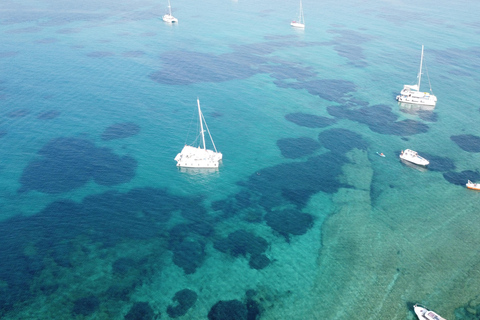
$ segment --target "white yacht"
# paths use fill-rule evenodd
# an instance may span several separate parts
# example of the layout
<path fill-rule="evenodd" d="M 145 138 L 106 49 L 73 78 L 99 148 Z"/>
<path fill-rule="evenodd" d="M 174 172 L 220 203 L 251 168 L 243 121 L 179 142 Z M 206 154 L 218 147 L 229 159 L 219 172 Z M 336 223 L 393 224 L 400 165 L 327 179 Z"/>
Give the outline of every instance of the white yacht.
<path fill-rule="evenodd" d="M 417 77 L 419 81 L 414 85 L 405 85 L 400 93 L 396 98 L 397 101 L 404 103 L 428 106 L 435 107 L 437 100 L 436 96 L 433 94 L 430 86 L 430 93 L 426 92 L 421 92 L 420 87 L 422 75 L 422 70 L 424 58 L 424 46 L 422 45 L 421 59 L 420 64 L 420 69 Z M 428 70 L 427 75 L 428 77 Z"/>
<path fill-rule="evenodd" d="M 210 169 L 219 167 L 219 163 L 222 159 L 222 153 L 218 152 L 216 148 L 205 120 L 201 111 L 199 99 L 197 99 L 198 110 L 200 125 L 200 132 L 193 145 L 185 145 L 181 152 L 175 157 L 175 161 L 177 161 L 177 167 L 184 168 L 208 168 Z M 212 143 L 214 150 L 206 149 L 204 125 Z"/>
<path fill-rule="evenodd" d="M 165 14 L 163 17 L 163 21 L 170 23 L 177 23 L 178 21 L 178 19 L 173 16 L 171 10 L 170 0 L 168 0 L 168 7 L 169 13 Z"/>
<path fill-rule="evenodd" d="M 414 307 L 414 311 L 418 318 L 418 319 L 423 320 L 447 320 L 436 313 L 436 312 L 429 310 L 422 306 L 418 304 L 415 304 Z"/>
<path fill-rule="evenodd" d="M 298 28 L 300 28 L 304 29 L 305 27 L 305 23 L 304 16 L 303 12 L 302 1 L 300 0 L 300 8 L 298 20 L 294 20 L 291 22 L 291 26 Z"/>
<path fill-rule="evenodd" d="M 415 151 L 408 149 L 402 151 L 400 155 L 400 159 L 413 163 L 420 166 L 425 166 L 429 165 L 429 161 L 426 159 L 422 157 Z"/>

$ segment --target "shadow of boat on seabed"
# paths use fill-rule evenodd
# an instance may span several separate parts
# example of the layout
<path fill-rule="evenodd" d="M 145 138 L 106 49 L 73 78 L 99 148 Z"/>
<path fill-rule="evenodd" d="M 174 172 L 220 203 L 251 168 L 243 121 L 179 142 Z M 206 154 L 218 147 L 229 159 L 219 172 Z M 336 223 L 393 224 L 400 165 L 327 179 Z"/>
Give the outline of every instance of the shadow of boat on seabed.
<path fill-rule="evenodd" d="M 177 167 L 179 172 L 180 172 L 192 175 L 207 175 L 216 174 L 220 171 L 219 170 L 218 168 L 193 168 L 181 167 Z"/>
<path fill-rule="evenodd" d="M 401 159 L 399 160 L 403 163 L 402 164 L 408 167 L 412 168 L 421 172 L 427 172 L 428 170 L 428 168 L 423 166 L 420 166 L 405 160 Z"/>
<path fill-rule="evenodd" d="M 411 104 L 402 102 L 398 102 L 399 107 L 402 112 L 409 114 L 416 115 L 420 113 L 433 113 L 435 106 L 429 105 L 423 105 Z"/>

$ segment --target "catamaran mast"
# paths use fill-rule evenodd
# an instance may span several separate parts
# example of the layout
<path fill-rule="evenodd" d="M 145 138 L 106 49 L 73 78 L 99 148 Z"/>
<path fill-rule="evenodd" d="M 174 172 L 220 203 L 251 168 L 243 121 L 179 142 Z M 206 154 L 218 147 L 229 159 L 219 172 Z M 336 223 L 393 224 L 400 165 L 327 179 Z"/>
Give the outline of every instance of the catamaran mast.
<path fill-rule="evenodd" d="M 420 68 L 418 76 L 418 91 L 420 91 L 421 78 L 422 74 L 423 55 L 424 53 L 424 45 L 422 45 L 421 57 Z"/>
<path fill-rule="evenodd" d="M 198 109 L 200 122 L 202 138 L 203 146 L 204 151 L 206 148 L 205 140 L 204 136 L 203 121 L 204 121 L 203 118 L 200 107 L 199 99 L 197 98 Z"/>
<path fill-rule="evenodd" d="M 171 9 L 170 0 L 168 0 L 169 15 L 171 16 L 172 14 Z"/>

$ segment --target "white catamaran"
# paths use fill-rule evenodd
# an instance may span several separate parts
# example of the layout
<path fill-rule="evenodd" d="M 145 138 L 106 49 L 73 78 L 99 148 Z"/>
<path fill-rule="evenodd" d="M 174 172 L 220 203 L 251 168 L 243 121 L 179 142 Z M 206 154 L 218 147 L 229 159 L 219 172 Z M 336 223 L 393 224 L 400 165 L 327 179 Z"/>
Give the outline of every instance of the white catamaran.
<path fill-rule="evenodd" d="M 300 0 L 300 10 L 299 14 L 298 21 L 294 20 L 291 22 L 291 26 L 298 28 L 305 28 L 305 23 L 304 16 L 303 12 L 302 1 Z"/>
<path fill-rule="evenodd" d="M 199 99 L 197 99 L 198 110 L 200 123 L 200 133 L 199 135 L 193 144 L 195 144 L 199 139 L 200 134 L 201 136 L 201 142 L 199 141 L 197 146 L 189 145 L 185 145 L 181 152 L 175 157 L 175 161 L 177 161 L 177 167 L 186 168 L 219 168 L 219 163 L 222 159 L 222 153 L 218 152 L 216 148 L 200 107 Z M 204 124 L 209 136 L 214 149 L 214 151 L 206 149 L 204 130 Z"/>
<path fill-rule="evenodd" d="M 433 93 L 430 86 L 430 93 L 426 92 L 420 92 L 420 87 L 422 74 L 422 70 L 424 57 L 424 46 L 422 45 L 421 59 L 420 64 L 420 69 L 417 77 L 418 79 L 418 83 L 414 85 L 404 85 L 404 87 L 400 94 L 396 98 L 396 100 L 402 103 L 435 107 L 437 100 L 436 96 Z M 427 75 L 428 77 L 428 70 Z"/>
<path fill-rule="evenodd" d="M 170 23 L 177 23 L 178 21 L 178 19 L 173 16 L 172 13 L 171 9 L 170 0 L 168 0 L 168 7 L 169 13 L 165 14 L 163 17 L 163 21 Z"/>

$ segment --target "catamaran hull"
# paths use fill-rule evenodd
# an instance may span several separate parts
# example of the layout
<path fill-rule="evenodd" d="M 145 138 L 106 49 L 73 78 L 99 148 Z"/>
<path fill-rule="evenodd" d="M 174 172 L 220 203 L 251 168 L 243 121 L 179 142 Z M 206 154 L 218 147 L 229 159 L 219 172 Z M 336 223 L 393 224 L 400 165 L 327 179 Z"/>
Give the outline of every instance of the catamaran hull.
<path fill-rule="evenodd" d="M 436 99 L 432 99 L 421 97 L 423 98 L 420 98 L 405 96 L 400 95 L 396 97 L 396 100 L 401 103 L 405 103 L 409 104 L 427 106 L 431 107 L 435 107 L 436 103 Z"/>
<path fill-rule="evenodd" d="M 205 169 L 209 169 L 218 168 L 219 166 L 219 162 L 197 162 L 193 163 L 177 163 L 177 167 L 182 168 L 190 168 Z"/>
<path fill-rule="evenodd" d="M 178 19 L 168 14 L 167 14 L 163 16 L 163 21 L 167 22 L 168 23 L 177 23 L 178 21 Z"/>
<path fill-rule="evenodd" d="M 207 149 L 197 148 L 190 146 L 185 146 L 181 152 L 176 156 L 174 160 L 177 161 L 177 167 L 190 168 L 218 168 L 223 156 L 220 152 L 216 152 Z"/>
<path fill-rule="evenodd" d="M 218 168 L 221 161 L 215 158 L 213 159 L 197 159 L 185 158 L 181 157 L 178 161 L 176 157 L 177 163 L 177 167 L 186 168 L 197 168 L 201 169 L 206 168 L 204 169 L 211 168 Z"/>

